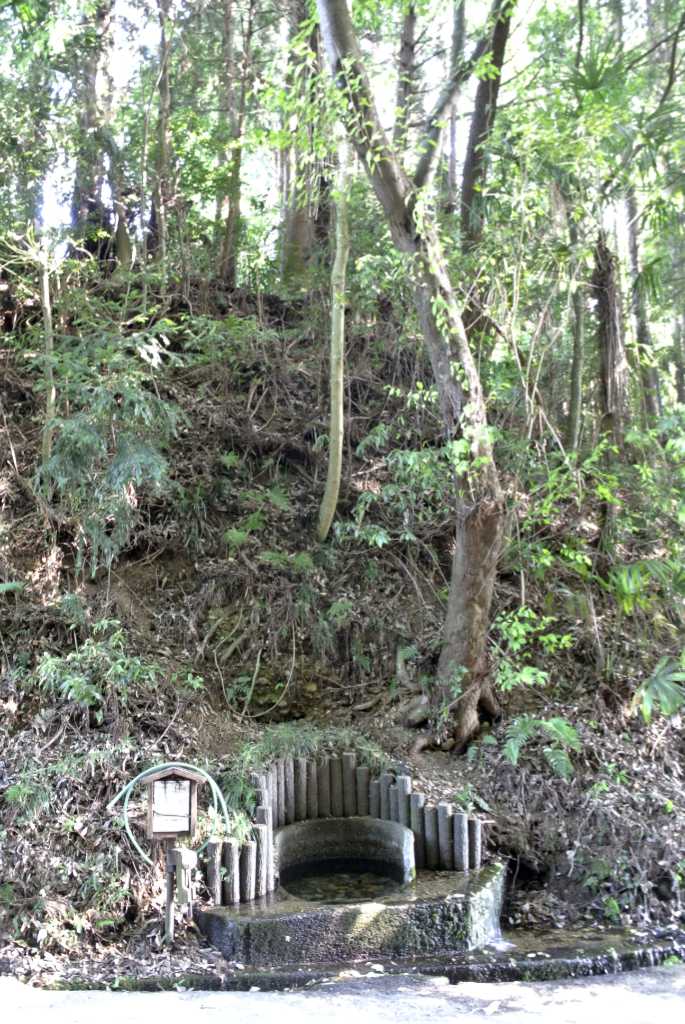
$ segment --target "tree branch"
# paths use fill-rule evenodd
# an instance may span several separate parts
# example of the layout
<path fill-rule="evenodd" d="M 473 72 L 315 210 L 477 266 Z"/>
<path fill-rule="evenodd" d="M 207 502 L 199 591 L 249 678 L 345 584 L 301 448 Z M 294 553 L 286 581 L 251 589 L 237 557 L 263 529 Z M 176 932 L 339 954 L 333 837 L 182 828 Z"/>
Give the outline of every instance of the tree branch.
<path fill-rule="evenodd" d="M 496 73 L 492 78 L 482 79 L 478 84 L 463 171 L 460 214 L 462 235 L 465 245 L 472 246 L 479 240 L 482 229 L 482 219 L 475 207 L 477 193 L 484 183 L 486 171 L 486 154 L 485 149 L 491 135 L 496 115 L 501 76 L 514 4 L 500 4 L 492 33 L 492 63 Z"/>
<path fill-rule="evenodd" d="M 347 2 L 317 0 L 322 37 L 332 75 L 342 93 L 346 108 L 344 119 L 348 133 L 372 183 L 386 215 L 392 236 L 399 248 L 406 250 L 406 240 L 412 233 L 409 203 L 411 184 L 381 124 L 352 25 Z"/>
<path fill-rule="evenodd" d="M 493 22 L 497 20 L 506 0 L 494 0 L 485 31 L 467 61 L 454 68 L 424 125 L 419 147 L 421 153 L 413 179 L 414 186 L 419 189 L 426 185 L 433 170 L 439 147 L 439 142 L 445 118 L 460 88 L 471 76 L 477 63 L 487 51 L 491 43 Z"/>
<path fill-rule="evenodd" d="M 585 16 L 585 9 L 584 0 L 578 0 L 578 37 L 575 61 L 576 71 L 580 68 L 581 63 L 584 38 Z"/>
<path fill-rule="evenodd" d="M 643 125 L 643 134 L 646 126 L 658 116 L 668 99 L 677 79 L 677 69 L 676 65 L 678 48 L 681 36 L 685 27 L 685 11 L 684 11 L 672 36 L 672 43 L 669 62 L 669 70 L 666 82 L 659 100 L 651 114 L 648 115 Z M 602 183 L 601 195 L 606 198 L 609 188 L 617 181 L 628 166 L 645 147 L 646 142 L 628 147 L 616 172 Z"/>
<path fill-rule="evenodd" d="M 685 26 L 685 10 L 678 23 L 672 45 L 670 56 L 668 77 L 658 104 L 651 118 L 657 115 L 666 102 L 675 83 L 676 77 L 676 64 L 677 52 L 681 34 Z"/>

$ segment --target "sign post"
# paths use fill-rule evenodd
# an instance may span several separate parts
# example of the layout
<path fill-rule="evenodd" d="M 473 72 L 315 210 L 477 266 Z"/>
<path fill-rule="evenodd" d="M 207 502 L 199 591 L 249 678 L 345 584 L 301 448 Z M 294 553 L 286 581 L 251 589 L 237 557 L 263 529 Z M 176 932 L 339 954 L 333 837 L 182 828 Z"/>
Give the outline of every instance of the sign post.
<path fill-rule="evenodd" d="M 186 847 L 178 845 L 178 840 L 182 835 L 192 839 L 195 833 L 197 818 L 197 787 L 205 781 L 201 774 L 185 768 L 174 767 L 161 769 L 147 776 L 145 780 L 148 790 L 147 835 L 152 841 L 163 841 L 165 852 L 166 882 L 165 942 L 173 942 L 174 928 L 175 895 L 180 906 L 187 906 L 188 919 L 192 919 L 192 873 L 197 864 L 197 855 Z"/>

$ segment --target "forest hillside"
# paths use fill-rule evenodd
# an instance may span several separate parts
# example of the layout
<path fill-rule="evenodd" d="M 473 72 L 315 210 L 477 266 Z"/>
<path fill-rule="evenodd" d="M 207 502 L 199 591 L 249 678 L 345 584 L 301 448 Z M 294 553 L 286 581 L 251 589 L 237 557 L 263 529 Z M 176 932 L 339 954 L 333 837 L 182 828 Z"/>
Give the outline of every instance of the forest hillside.
<path fill-rule="evenodd" d="M 138 948 L 159 928 L 162 879 L 142 866 L 108 803 L 129 778 L 159 761 L 194 761 L 220 779 L 239 835 L 253 797 L 241 781 L 258 757 L 342 747 L 411 767 L 420 788 L 486 818 L 488 851 L 510 858 L 513 884 L 505 924 L 683 925 L 685 891 L 685 305 L 685 9 L 673 0 L 556 0 L 546 3 L 427 0 L 19 0 L 0 5 L 0 109 L 6 129 L 0 148 L 0 959 L 30 974 L 30 955 L 80 957 L 92 950 Z"/>

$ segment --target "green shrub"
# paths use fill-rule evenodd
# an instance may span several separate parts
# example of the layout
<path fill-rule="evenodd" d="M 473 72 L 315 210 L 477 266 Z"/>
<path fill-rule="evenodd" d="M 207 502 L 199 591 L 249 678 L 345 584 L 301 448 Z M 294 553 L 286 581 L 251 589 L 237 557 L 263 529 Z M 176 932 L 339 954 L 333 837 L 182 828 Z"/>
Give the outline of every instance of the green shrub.
<path fill-rule="evenodd" d="M 159 666 L 127 653 L 124 634 L 119 623 L 114 620 L 102 620 L 94 626 L 93 633 L 78 649 L 65 655 L 44 654 L 33 671 L 23 682 L 28 689 L 34 687 L 53 698 L 91 713 L 98 724 L 102 723 L 107 708 L 116 709 L 126 706 L 132 691 L 151 689 L 159 682 L 161 671 Z"/>

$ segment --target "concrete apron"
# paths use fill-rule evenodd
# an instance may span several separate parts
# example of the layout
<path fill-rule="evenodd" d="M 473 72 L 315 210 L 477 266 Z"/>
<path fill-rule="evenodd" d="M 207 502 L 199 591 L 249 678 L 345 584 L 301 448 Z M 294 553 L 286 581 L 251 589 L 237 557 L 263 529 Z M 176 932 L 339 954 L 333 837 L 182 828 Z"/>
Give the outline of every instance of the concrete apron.
<path fill-rule="evenodd" d="M 300 822 L 277 831 L 275 845 L 276 860 L 285 877 L 301 865 L 328 860 L 374 860 L 388 868 L 387 873 L 405 882 L 401 889 L 372 902 L 337 904 L 297 899 L 282 886 L 273 895 L 232 907 L 197 908 L 196 919 L 204 935 L 228 960 L 254 967 L 351 963 L 372 958 L 406 958 L 448 954 L 478 948 L 497 939 L 504 888 L 505 869 L 501 863 L 470 873 L 442 871 L 414 871 L 412 832 L 397 823 L 365 818 Z"/>

